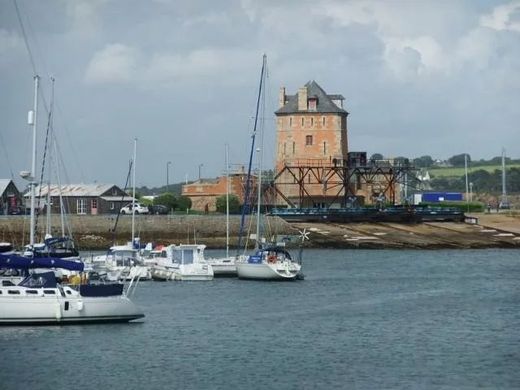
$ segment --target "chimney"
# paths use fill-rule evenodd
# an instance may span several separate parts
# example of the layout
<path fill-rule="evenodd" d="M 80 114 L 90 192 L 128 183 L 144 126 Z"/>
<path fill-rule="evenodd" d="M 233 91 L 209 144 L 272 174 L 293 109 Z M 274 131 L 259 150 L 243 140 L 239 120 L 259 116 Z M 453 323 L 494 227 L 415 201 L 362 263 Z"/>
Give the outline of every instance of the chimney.
<path fill-rule="evenodd" d="M 280 87 L 279 96 L 279 108 L 282 108 L 285 104 L 286 100 L 285 87 Z"/>
<path fill-rule="evenodd" d="M 307 88 L 305 87 L 301 87 L 303 88 L 299 88 L 298 93 L 298 111 L 305 111 L 308 109 L 307 104 L 308 104 L 307 97 Z"/>

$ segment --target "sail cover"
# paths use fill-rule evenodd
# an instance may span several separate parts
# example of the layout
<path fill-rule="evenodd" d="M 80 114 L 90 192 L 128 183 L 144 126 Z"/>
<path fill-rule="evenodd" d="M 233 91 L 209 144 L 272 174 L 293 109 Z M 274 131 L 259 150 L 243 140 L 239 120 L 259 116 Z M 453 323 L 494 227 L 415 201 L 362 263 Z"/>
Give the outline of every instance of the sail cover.
<path fill-rule="evenodd" d="M 40 268 L 58 268 L 76 271 L 83 271 L 84 265 L 82 261 L 68 260 L 54 257 L 28 258 L 23 256 L 11 254 L 11 255 L 0 254 L 0 269 L 5 268 L 19 269 Z"/>

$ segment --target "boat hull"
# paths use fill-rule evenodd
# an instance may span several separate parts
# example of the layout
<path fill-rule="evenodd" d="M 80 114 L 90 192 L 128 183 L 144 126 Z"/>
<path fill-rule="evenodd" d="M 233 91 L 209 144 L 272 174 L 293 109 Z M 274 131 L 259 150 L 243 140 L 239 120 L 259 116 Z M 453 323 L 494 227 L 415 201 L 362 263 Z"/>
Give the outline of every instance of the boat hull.
<path fill-rule="evenodd" d="M 204 269 L 187 269 L 182 270 L 177 268 L 171 269 L 160 267 L 153 267 L 151 270 L 151 276 L 153 280 L 158 281 L 209 281 L 213 279 L 214 275 L 213 271 L 211 267 Z"/>
<path fill-rule="evenodd" d="M 221 258 L 208 259 L 205 261 L 212 266 L 214 275 L 216 277 L 237 277 L 237 269 L 235 263 L 236 259 L 234 258 L 227 258 L 219 259 Z"/>
<path fill-rule="evenodd" d="M 268 280 L 294 280 L 296 279 L 300 269 L 293 266 L 293 268 L 283 267 L 277 264 L 257 263 L 250 263 L 244 262 L 236 264 L 238 277 L 241 279 Z"/>
<path fill-rule="evenodd" d="M 0 297 L 0 325 L 50 325 L 54 324 L 65 325 L 64 324 L 126 322 L 145 317 L 144 315 L 126 296 L 104 297 L 91 298 L 87 297 L 39 297 L 35 298 L 10 296 Z"/>

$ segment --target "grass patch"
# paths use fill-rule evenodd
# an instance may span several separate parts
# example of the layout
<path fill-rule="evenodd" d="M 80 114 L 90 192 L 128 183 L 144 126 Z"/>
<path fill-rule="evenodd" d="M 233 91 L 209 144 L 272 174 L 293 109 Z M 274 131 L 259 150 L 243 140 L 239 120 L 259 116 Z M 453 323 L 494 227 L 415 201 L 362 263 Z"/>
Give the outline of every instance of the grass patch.
<path fill-rule="evenodd" d="M 464 167 L 448 167 L 444 168 L 433 168 L 428 170 L 431 176 L 436 178 L 443 177 L 460 177 L 465 175 L 465 171 Z M 487 165 L 471 167 L 468 167 L 468 173 L 474 172 L 478 170 L 484 170 L 488 172 L 492 173 L 496 170 L 502 171 L 502 166 L 497 164 L 498 165 Z M 506 166 L 506 171 L 511 168 L 520 168 L 520 164 L 510 164 Z"/>

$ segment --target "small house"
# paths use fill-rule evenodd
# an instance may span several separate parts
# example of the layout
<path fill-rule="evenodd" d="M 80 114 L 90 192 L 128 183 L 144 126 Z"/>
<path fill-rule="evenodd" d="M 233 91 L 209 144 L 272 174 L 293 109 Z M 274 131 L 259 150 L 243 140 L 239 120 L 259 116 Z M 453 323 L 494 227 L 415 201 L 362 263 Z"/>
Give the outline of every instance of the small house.
<path fill-rule="evenodd" d="M 63 201 L 63 210 L 68 214 L 88 215 L 107 214 L 115 214 L 125 205 L 132 202 L 133 198 L 117 186 L 112 184 L 69 184 L 60 186 L 55 184 L 36 186 L 35 192 L 36 200 L 36 208 L 41 210 L 45 209 L 50 196 L 51 213 L 60 213 L 60 196 Z M 30 201 L 30 194 L 28 191 L 24 196 L 26 200 L 27 205 Z"/>
<path fill-rule="evenodd" d="M 13 181 L 9 179 L 0 179 L 0 215 L 18 214 L 22 212 L 22 197 L 19 191 Z"/>

